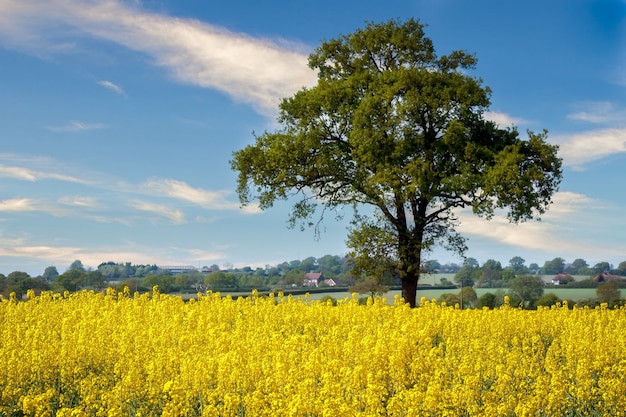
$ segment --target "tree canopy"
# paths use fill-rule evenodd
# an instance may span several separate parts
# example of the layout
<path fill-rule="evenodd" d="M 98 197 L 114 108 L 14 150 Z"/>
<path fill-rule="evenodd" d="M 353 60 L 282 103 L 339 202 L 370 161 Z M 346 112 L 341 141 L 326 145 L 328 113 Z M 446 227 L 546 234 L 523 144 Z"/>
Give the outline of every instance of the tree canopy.
<path fill-rule="evenodd" d="M 483 117 L 490 103 L 490 88 L 482 86 L 482 80 L 470 75 L 478 60 L 464 50 L 438 56 L 420 21 L 411 19 L 404 22 L 393 20 L 381 23 L 370 23 L 353 33 L 323 42 L 309 57 L 309 66 L 318 73 L 317 85 L 301 90 L 280 103 L 279 129 L 256 137 L 256 143 L 234 153 L 231 165 L 239 173 L 237 191 L 243 205 L 257 199 L 262 209 L 271 208 L 275 201 L 297 197 L 290 218 L 291 224 L 316 225 L 326 212 L 347 205 L 359 210 L 348 240 L 357 264 L 372 265 L 372 254 L 393 262 L 401 273 L 404 299 L 414 306 L 423 253 L 437 244 L 461 253 L 465 250 L 465 241 L 455 230 L 458 220 L 454 210 L 469 208 L 477 215 L 489 218 L 499 209 L 504 209 L 509 220 L 515 222 L 528 220 L 546 211 L 561 180 L 561 162 L 556 147 L 547 143 L 547 132 L 530 133 L 524 140 L 514 127 L 503 129 Z M 365 216 L 361 207 L 373 207 L 373 214 Z"/>

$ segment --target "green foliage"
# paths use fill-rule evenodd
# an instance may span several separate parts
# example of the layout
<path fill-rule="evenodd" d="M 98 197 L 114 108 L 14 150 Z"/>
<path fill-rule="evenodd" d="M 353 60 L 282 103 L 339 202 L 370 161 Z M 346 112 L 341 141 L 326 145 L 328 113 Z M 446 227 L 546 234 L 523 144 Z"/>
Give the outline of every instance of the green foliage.
<path fill-rule="evenodd" d="M 281 103 L 279 121 L 283 128 L 256 137 L 256 143 L 234 153 L 231 167 L 239 173 L 237 191 L 243 205 L 256 200 L 262 209 L 270 208 L 278 200 L 299 196 L 290 215 L 291 225 L 314 226 L 317 234 L 325 214 L 345 205 L 358 209 L 364 205 L 371 206 L 376 214 L 370 219 L 358 215 L 347 239 L 358 266 L 371 272 L 396 265 L 402 276 L 403 296 L 413 307 L 422 261 L 422 253 L 437 244 L 461 253 L 465 250 L 465 241 L 456 231 L 455 209 L 469 207 L 478 215 L 490 218 L 497 209 L 508 209 L 508 219 L 514 222 L 527 220 L 546 210 L 561 179 L 561 161 L 557 155 L 557 147 L 547 143 L 547 133 L 528 133 L 528 139 L 522 139 L 515 128 L 503 129 L 482 117 L 489 104 L 490 90 L 469 74 L 477 62 L 473 55 L 458 50 L 438 57 L 430 39 L 425 36 L 422 23 L 412 19 L 405 22 L 394 20 L 378 24 L 370 23 L 351 34 L 324 42 L 309 58 L 309 66 L 318 72 L 317 86 L 303 89 Z"/>
<path fill-rule="evenodd" d="M 57 292 L 70 291 L 74 292 L 78 290 L 87 286 L 87 274 L 84 270 L 78 269 L 69 269 L 65 272 L 54 279 L 53 283 L 53 287 Z M 78 268 L 77 263 L 75 266 L 76 260 L 73 267 Z"/>
<path fill-rule="evenodd" d="M 509 260 L 509 264 L 510 268 L 514 274 L 526 274 L 528 271 L 528 267 L 525 266 L 525 259 L 519 256 L 515 256 Z"/>
<path fill-rule="evenodd" d="M 446 286 L 453 285 L 453 283 L 446 278 L 445 277 L 441 277 L 443 278 L 440 278 L 440 283 L 442 286 Z"/>
<path fill-rule="evenodd" d="M 543 295 L 544 289 L 544 283 L 539 276 L 523 275 L 524 276 L 517 277 L 511 280 L 509 284 L 509 292 L 514 302 L 519 303 L 526 307 L 533 306 L 535 301 L 539 299 Z"/>
<path fill-rule="evenodd" d="M 558 257 L 550 261 L 546 261 L 542 269 L 543 274 L 549 275 L 553 274 L 555 275 L 563 272 L 565 267 L 565 259 Z"/>
<path fill-rule="evenodd" d="M 495 308 L 496 304 L 496 298 L 495 294 L 491 293 L 485 293 L 478 298 L 477 303 L 477 307 L 479 308 L 483 308 L 485 307 L 491 309 Z"/>
<path fill-rule="evenodd" d="M 536 307 L 543 306 L 547 306 L 547 307 L 555 305 L 557 302 L 561 301 L 560 298 L 553 293 L 547 293 L 538 298 L 534 303 L 535 308 Z"/>
<path fill-rule="evenodd" d="M 338 305 L 337 304 L 337 300 L 331 296 L 330 295 L 326 295 L 319 299 L 320 303 L 326 304 L 329 302 L 334 306 Z"/>
<path fill-rule="evenodd" d="M 439 304 L 444 304 L 451 306 L 460 305 L 460 298 L 458 294 L 450 293 L 443 293 L 437 300 Z"/>
<path fill-rule="evenodd" d="M 482 287 L 493 287 L 497 285 L 503 278 L 503 269 L 500 262 L 492 259 L 488 259 L 482 266 L 480 275 L 478 277 L 478 285 Z"/>
<path fill-rule="evenodd" d="M 81 261 L 79 260 L 74 260 L 70 266 L 69 265 L 68 271 L 76 271 L 85 272 L 85 269 Z"/>
<path fill-rule="evenodd" d="M 349 291 L 361 294 L 369 294 L 372 298 L 379 294 L 379 296 L 389 291 L 389 288 L 381 284 L 377 281 L 373 279 L 367 279 L 357 283 L 353 286 L 349 288 Z"/>
<path fill-rule="evenodd" d="M 587 274 L 589 271 L 589 266 L 585 260 L 581 258 L 577 258 L 569 265 L 565 268 L 565 272 L 572 275 L 578 275 Z"/>
<path fill-rule="evenodd" d="M 209 289 L 216 291 L 222 291 L 226 290 L 235 291 L 238 289 L 238 282 L 235 273 L 217 271 L 219 272 L 213 272 L 209 274 L 205 277 L 204 282 Z"/>
<path fill-rule="evenodd" d="M 49 290 L 50 288 L 47 282 L 39 278 L 31 278 L 30 275 L 25 272 L 19 271 L 13 271 L 7 277 L 0 273 L 0 294 L 5 297 L 8 298 L 11 293 L 15 293 L 17 298 L 21 299 L 26 293 L 30 289 L 36 290 L 36 292 L 43 290 Z"/>
<path fill-rule="evenodd" d="M 473 287 L 468 286 L 461 288 L 459 295 L 460 305 L 462 309 L 466 308 L 470 308 L 475 306 L 478 299 L 477 294 Z"/>
<path fill-rule="evenodd" d="M 158 286 L 160 293 L 170 293 L 175 291 L 180 288 L 176 285 L 176 277 L 171 275 L 161 275 L 151 274 L 141 280 L 142 287 L 147 288 L 151 290 L 154 286 Z"/>
<path fill-rule="evenodd" d="M 606 302 L 611 304 L 620 299 L 621 297 L 621 293 L 617 284 L 613 282 L 608 282 L 598 286 L 596 290 L 596 295 L 598 299 L 602 302 Z"/>
<path fill-rule="evenodd" d="M 462 266 L 454 276 L 454 281 L 458 283 L 462 286 L 472 285 L 480 279 L 481 274 L 481 270 L 477 261 L 473 258 L 466 258 Z"/>
<path fill-rule="evenodd" d="M 593 266 L 592 271 L 597 274 L 609 272 L 611 269 L 610 263 L 606 262 L 599 262 Z"/>
<path fill-rule="evenodd" d="M 54 266 L 47 266 L 42 276 L 42 278 L 47 281 L 53 281 L 59 274 L 57 268 Z"/>

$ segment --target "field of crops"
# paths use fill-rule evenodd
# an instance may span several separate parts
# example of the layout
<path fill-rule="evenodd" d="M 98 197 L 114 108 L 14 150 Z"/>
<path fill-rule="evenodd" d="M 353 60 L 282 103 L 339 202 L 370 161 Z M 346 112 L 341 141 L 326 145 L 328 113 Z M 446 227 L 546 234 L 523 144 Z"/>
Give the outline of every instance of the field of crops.
<path fill-rule="evenodd" d="M 380 299 L 360 307 L 355 296 L 342 300 L 336 307 L 307 299 L 280 296 L 260 297 L 256 294 L 235 300 L 209 293 L 185 303 L 177 297 L 158 294 L 133 294 L 109 290 L 105 293 L 43 294 L 25 301 L 3 300 L 0 304 L 0 354 L 4 361 L 0 379 L 0 416 L 465 416 L 626 416 L 626 310 L 553 308 L 526 311 L 506 306 L 496 310 L 458 310 L 422 300 L 422 307 L 411 309 L 396 298 L 395 303 Z"/>

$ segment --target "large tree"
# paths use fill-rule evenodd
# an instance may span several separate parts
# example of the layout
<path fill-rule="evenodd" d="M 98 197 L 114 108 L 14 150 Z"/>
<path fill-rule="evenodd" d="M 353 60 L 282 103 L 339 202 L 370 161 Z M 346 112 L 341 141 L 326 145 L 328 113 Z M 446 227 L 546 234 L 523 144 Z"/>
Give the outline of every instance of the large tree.
<path fill-rule="evenodd" d="M 232 168 L 239 172 L 237 191 L 243 205 L 257 199 L 262 209 L 270 208 L 276 200 L 298 197 L 290 215 L 291 224 L 318 225 L 325 212 L 347 205 L 360 209 L 348 240 L 357 264 L 371 266 L 372 253 L 386 263 L 391 259 L 401 274 L 403 298 L 414 307 L 423 253 L 437 244 L 463 253 L 465 241 L 456 231 L 455 210 L 469 207 L 475 214 L 489 218 L 499 209 L 506 209 L 509 220 L 516 222 L 530 219 L 546 210 L 561 180 L 561 165 L 556 146 L 546 143 L 547 133 L 528 133 L 528 139 L 522 139 L 514 127 L 503 129 L 483 117 L 490 103 L 490 89 L 470 73 L 477 61 L 473 55 L 458 50 L 439 57 L 421 22 L 412 19 L 405 22 L 393 20 L 378 24 L 370 23 L 354 33 L 323 42 L 309 57 L 309 66 L 317 71 L 318 81 L 315 86 L 301 90 L 280 103 L 279 129 L 256 137 L 256 143 L 234 153 Z M 373 207 L 372 215 L 365 217 L 361 208 Z"/>

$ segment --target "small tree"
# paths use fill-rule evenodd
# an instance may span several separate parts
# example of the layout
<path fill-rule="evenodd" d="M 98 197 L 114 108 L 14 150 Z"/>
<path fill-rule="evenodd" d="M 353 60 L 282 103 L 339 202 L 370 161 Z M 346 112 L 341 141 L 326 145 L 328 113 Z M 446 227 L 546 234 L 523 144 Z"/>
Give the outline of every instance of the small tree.
<path fill-rule="evenodd" d="M 381 284 L 374 279 L 370 278 L 360 282 L 349 288 L 349 291 L 361 294 L 369 294 L 373 298 L 377 295 L 381 295 L 389 291 L 389 288 Z"/>
<path fill-rule="evenodd" d="M 448 293 L 444 293 L 442 294 L 441 294 L 437 301 L 440 305 L 441 304 L 445 303 L 446 305 L 451 306 L 460 305 L 460 301 L 459 294 Z"/>
<path fill-rule="evenodd" d="M 528 267 L 525 266 L 525 259 L 519 256 L 515 256 L 509 260 L 509 265 L 514 274 L 523 274 L 528 272 Z"/>
<path fill-rule="evenodd" d="M 602 302 L 606 302 L 607 303 L 612 304 L 621 298 L 621 293 L 616 283 L 612 282 L 608 282 L 598 286 L 596 290 L 596 295 L 598 299 Z"/>
<path fill-rule="evenodd" d="M 588 269 L 589 266 L 585 260 L 581 258 L 576 258 L 572 263 L 572 264 L 566 267 L 565 270 L 566 273 L 575 275 L 576 274 L 586 273 Z"/>
<path fill-rule="evenodd" d="M 543 306 L 549 307 L 554 305 L 558 302 L 561 301 L 560 298 L 553 293 L 547 293 L 538 298 L 534 303 L 535 308 L 536 307 Z"/>
<path fill-rule="evenodd" d="M 49 282 L 53 281 L 59 274 L 57 268 L 54 266 L 47 266 L 42 276 L 43 279 Z"/>
<path fill-rule="evenodd" d="M 87 273 L 78 269 L 69 269 L 69 270 L 60 275 L 56 277 L 53 283 L 56 288 L 56 290 L 61 291 L 67 290 L 68 291 L 77 291 L 83 287 L 87 284 Z"/>
<path fill-rule="evenodd" d="M 503 270 L 500 262 L 492 259 L 488 259 L 482 266 L 479 273 L 478 278 L 478 285 L 482 287 L 492 287 L 497 284 L 502 280 Z"/>
<path fill-rule="evenodd" d="M 516 299 L 525 306 L 533 306 L 534 302 L 542 296 L 544 291 L 544 283 L 539 276 L 524 275 L 511 280 L 509 284 L 509 292 L 511 293 L 512 297 Z"/>
<path fill-rule="evenodd" d="M 70 266 L 69 265 L 68 271 L 76 271 L 85 272 L 85 269 L 81 261 L 79 260 L 74 260 Z"/>
<path fill-rule="evenodd" d="M 458 283 L 463 287 L 466 286 L 472 286 L 476 280 L 480 277 L 480 268 L 478 262 L 473 258 L 468 258 L 464 261 L 463 265 L 455 275 L 453 280 Z"/>
<path fill-rule="evenodd" d="M 474 307 L 478 299 L 477 294 L 473 287 L 466 286 L 462 288 L 459 294 L 459 297 L 461 309 L 472 307 Z"/>
<path fill-rule="evenodd" d="M 565 259 L 558 257 L 550 261 L 546 261 L 542 269 L 542 274 L 558 274 L 563 272 L 565 267 Z"/>
<path fill-rule="evenodd" d="M 493 309 L 496 305 L 496 295 L 488 292 L 480 296 L 478 299 L 477 307 L 482 308 L 486 307 L 490 309 Z"/>

